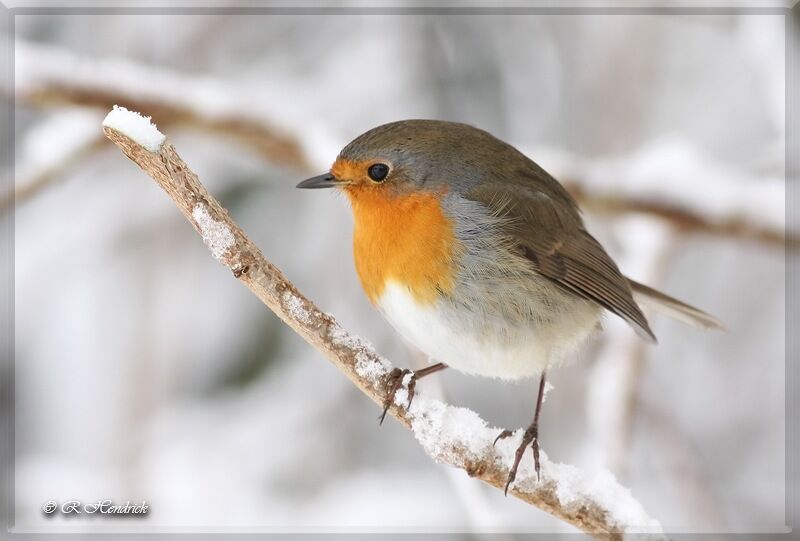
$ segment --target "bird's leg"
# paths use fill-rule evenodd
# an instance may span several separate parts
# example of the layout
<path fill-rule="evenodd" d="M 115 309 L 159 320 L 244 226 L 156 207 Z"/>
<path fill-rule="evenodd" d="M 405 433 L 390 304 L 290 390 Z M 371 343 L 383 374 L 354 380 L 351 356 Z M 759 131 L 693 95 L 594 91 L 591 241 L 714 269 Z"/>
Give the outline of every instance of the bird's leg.
<path fill-rule="evenodd" d="M 415 392 L 416 381 L 421 378 L 447 368 L 447 365 L 443 363 L 437 363 L 416 371 L 406 369 L 394 368 L 388 376 L 389 385 L 389 389 L 384 400 L 384 408 L 379 419 L 379 424 L 382 424 L 389 408 L 394 401 L 396 393 L 403 385 L 403 381 L 406 375 L 410 373 L 411 377 L 407 387 L 408 395 L 408 404 L 407 408 L 410 408 Z"/>
<path fill-rule="evenodd" d="M 525 451 L 526 447 L 530 444 L 532 448 L 534 457 L 534 465 L 538 480 L 540 480 L 540 465 L 538 431 L 538 422 L 541 408 L 543 401 L 546 378 L 546 373 L 542 372 L 540 380 L 538 393 L 534 417 L 532 423 L 526 430 L 523 436 L 522 441 L 516 451 L 514 462 L 509 472 L 505 489 L 505 495 L 511 483 L 515 480 L 518 468 Z M 494 445 L 501 439 L 507 438 L 513 434 L 513 431 L 507 430 L 503 430 L 495 440 Z"/>

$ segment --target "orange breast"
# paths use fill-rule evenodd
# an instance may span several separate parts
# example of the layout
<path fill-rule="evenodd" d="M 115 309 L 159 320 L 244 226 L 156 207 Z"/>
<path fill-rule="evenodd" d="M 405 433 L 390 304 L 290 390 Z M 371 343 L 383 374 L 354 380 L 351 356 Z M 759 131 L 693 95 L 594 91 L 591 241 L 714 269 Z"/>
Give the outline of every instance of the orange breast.
<path fill-rule="evenodd" d="M 455 262 L 460 246 L 454 235 L 452 223 L 442 210 L 439 195 L 423 193 L 397 195 L 381 188 L 359 187 L 345 190 L 352 205 L 355 223 L 354 236 L 354 249 L 355 265 L 363 287 L 372 302 L 377 303 L 388 281 L 395 281 L 409 288 L 416 301 L 422 304 L 432 304 L 441 293 L 449 294 L 455 285 Z"/>

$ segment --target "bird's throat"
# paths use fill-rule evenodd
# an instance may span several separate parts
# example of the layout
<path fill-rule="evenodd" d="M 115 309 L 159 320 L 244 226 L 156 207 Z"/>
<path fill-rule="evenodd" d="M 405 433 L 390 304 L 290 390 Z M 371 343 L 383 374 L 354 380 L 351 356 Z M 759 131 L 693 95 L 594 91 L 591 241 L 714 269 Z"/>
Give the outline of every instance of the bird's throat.
<path fill-rule="evenodd" d="M 439 296 L 450 294 L 455 284 L 455 264 L 461 247 L 455 236 L 452 222 L 442 210 L 440 194 L 427 193 L 395 194 L 382 188 L 360 187 L 345 191 L 352 204 L 354 219 L 354 251 L 355 265 L 363 287 L 372 302 L 377 303 L 388 283 L 393 282 L 408 288 L 416 302 L 425 305 L 434 303 Z"/>

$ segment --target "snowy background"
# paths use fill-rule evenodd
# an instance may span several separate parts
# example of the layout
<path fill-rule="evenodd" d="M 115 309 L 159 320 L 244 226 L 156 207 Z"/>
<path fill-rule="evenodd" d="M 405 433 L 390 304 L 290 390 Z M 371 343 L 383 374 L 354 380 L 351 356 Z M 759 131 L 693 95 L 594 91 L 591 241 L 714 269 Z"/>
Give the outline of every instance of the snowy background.
<path fill-rule="evenodd" d="M 561 532 L 573 530 L 546 514 L 429 460 L 410 434 L 392 420 L 378 428 L 378 409 L 209 257 L 201 241 L 156 185 L 100 135 L 100 121 L 111 105 L 163 104 L 146 111 L 259 246 L 308 296 L 401 367 L 425 363 L 373 311 L 357 283 L 351 256 L 351 220 L 346 201 L 329 193 L 294 190 L 299 179 L 325 171 L 345 143 L 376 124 L 404 118 L 438 118 L 472 123 L 516 145 L 553 173 L 607 199 L 637 199 L 743 226 L 723 234 L 685 227 L 649 213 L 587 212 L 589 226 L 628 274 L 713 313 L 729 326 L 728 334 L 700 332 L 653 314 L 658 347 L 642 346 L 624 326 L 609 318 L 607 335 L 587 347 L 576 362 L 554 373 L 539 432 L 550 459 L 574 464 L 590 472 L 609 467 L 668 532 L 781 531 L 785 522 L 785 284 L 783 236 L 785 163 L 785 22 L 783 16 L 660 16 L 100 15 L 16 15 L 15 404 L 15 523 L 18 530 L 257 531 Z M 506 384 L 447 371 L 420 382 L 419 389 L 473 409 L 496 426 L 527 426 L 533 411 L 536 383 Z M 45 501 L 147 500 L 152 510 L 147 520 L 48 520 L 40 510 Z M 290 150 L 265 149 L 241 133 L 244 118 L 291 142 Z M 753 226 L 770 234 L 746 234 Z"/>

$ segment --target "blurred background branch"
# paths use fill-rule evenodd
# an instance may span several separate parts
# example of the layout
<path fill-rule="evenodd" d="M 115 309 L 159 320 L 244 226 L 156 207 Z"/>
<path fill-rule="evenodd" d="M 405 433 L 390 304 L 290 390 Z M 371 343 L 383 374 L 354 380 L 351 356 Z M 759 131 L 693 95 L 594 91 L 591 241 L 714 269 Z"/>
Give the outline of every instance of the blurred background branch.
<path fill-rule="evenodd" d="M 590 212 L 610 216 L 637 215 L 648 215 L 662 220 L 673 226 L 676 232 L 687 234 L 705 234 L 718 235 L 735 240 L 752 241 L 779 248 L 800 246 L 800 237 L 794 232 L 787 232 L 785 227 L 762 223 L 762 220 L 751 220 L 747 214 L 734 211 L 711 217 L 704 211 L 695 212 L 686 208 L 678 202 L 648 196 L 644 194 L 632 194 L 625 196 L 610 188 L 608 191 L 587 189 L 587 183 L 567 178 L 563 183 L 583 208 Z M 777 206 L 783 203 L 784 197 L 782 193 L 776 193 L 771 206 Z M 742 193 L 742 207 L 748 200 L 748 193 Z M 752 205 L 753 212 L 763 212 L 760 205 Z M 758 190 L 768 188 L 759 185 Z M 703 197 L 714 197 L 704 193 Z"/>
<path fill-rule="evenodd" d="M 186 76 L 121 60 L 93 60 L 78 57 L 54 48 L 16 41 L 17 65 L 26 67 L 16 72 L 15 89 L 6 89 L 21 104 L 35 108 L 53 108 L 75 106 L 106 110 L 117 103 L 132 110 L 146 110 L 160 126 L 168 126 L 177 124 L 229 137 L 253 149 L 274 165 L 305 171 L 310 169 L 297 140 L 256 115 L 243 96 L 224 83 Z M 55 166 L 31 176 L 18 179 L 13 199 L 6 193 L 0 200 L 0 210 L 7 208 L 12 200 L 21 203 L 58 178 L 60 170 L 89 156 L 93 149 L 97 149 L 102 138 L 97 131 L 94 137 Z"/>
<path fill-rule="evenodd" d="M 105 110 L 117 105 L 148 112 L 159 126 L 181 124 L 233 138 L 261 154 L 268 162 L 297 170 L 299 175 L 313 171 L 304 153 L 304 142 L 295 134 L 277 128 L 268 111 L 259 108 L 260 99 L 252 99 L 255 90 L 226 83 L 188 76 L 127 61 L 82 58 L 60 50 L 18 41 L 15 47 L 25 69 L 18 71 L 15 83 L 15 97 L 20 103 L 39 108 L 70 105 Z M 794 232 L 786 233 L 782 216 L 764 216 L 764 206 L 780 211 L 784 203 L 783 180 L 757 183 L 733 179 L 715 183 L 701 191 L 693 190 L 697 183 L 709 180 L 687 178 L 677 183 L 663 181 L 656 184 L 639 181 L 598 181 L 583 174 L 568 174 L 560 179 L 584 208 L 592 212 L 611 215 L 648 214 L 672 224 L 677 231 L 728 236 L 780 246 L 799 246 L 800 239 Z M 17 203 L 23 202 L 58 177 L 59 168 L 52 168 L 31 178 L 22 178 L 14 193 Z M 73 164 L 98 146 L 94 139 L 63 162 L 62 166 Z M 0 202 L 0 209 L 8 207 L 10 200 L 6 195 Z M 728 202 L 721 208 L 717 203 L 721 200 Z M 763 204 L 753 204 L 755 200 L 765 200 Z"/>

